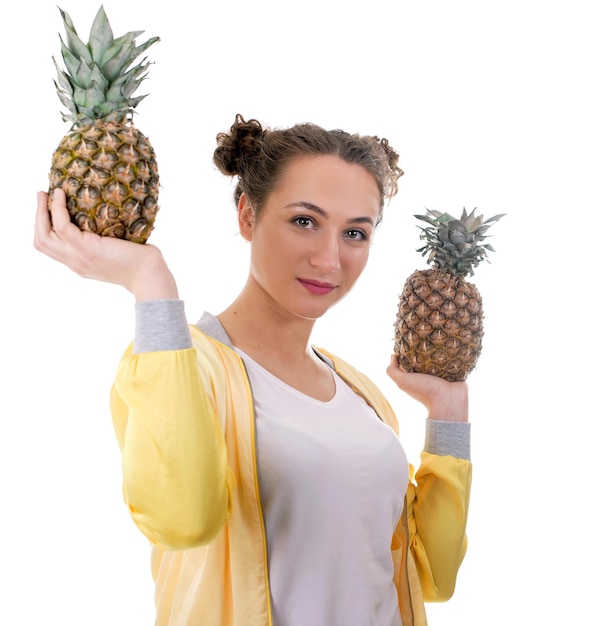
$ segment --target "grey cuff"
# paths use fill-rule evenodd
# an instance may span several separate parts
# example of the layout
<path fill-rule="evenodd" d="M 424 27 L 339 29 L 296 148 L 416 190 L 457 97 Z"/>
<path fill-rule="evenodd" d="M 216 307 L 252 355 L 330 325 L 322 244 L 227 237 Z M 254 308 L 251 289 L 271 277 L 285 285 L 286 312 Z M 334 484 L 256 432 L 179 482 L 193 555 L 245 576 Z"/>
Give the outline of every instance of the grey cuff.
<path fill-rule="evenodd" d="M 461 422 L 427 419 L 424 450 L 430 453 L 443 456 L 448 455 L 463 459 L 470 460 L 470 423 L 466 422 Z"/>
<path fill-rule="evenodd" d="M 133 352 L 137 354 L 145 352 L 186 349 L 192 347 L 192 342 L 188 323 L 186 319 L 183 300 L 170 299 L 144 301 L 135 303 L 135 332 L 133 344 Z"/>

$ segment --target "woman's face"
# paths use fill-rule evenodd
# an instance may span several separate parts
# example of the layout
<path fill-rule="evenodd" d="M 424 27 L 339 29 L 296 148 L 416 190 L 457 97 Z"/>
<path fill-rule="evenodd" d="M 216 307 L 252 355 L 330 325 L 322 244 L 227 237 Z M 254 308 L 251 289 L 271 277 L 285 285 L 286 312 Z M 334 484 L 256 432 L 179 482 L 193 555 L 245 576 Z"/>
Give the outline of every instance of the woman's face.
<path fill-rule="evenodd" d="M 268 304 L 286 316 L 316 320 L 349 292 L 365 267 L 380 209 L 380 194 L 374 177 L 362 166 L 349 164 L 337 157 L 327 156 L 302 156 L 291 161 L 280 181 L 268 198 L 255 224 L 249 200 L 242 194 L 239 205 L 239 219 L 241 234 L 252 244 L 250 273 L 251 285 Z"/>

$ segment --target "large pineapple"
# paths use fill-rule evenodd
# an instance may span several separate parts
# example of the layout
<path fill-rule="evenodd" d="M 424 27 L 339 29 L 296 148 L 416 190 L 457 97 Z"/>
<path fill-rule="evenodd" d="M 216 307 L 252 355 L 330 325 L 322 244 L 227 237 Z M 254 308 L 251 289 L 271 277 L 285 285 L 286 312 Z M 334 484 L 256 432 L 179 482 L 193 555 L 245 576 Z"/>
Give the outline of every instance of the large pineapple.
<path fill-rule="evenodd" d="M 82 230 L 144 243 L 152 231 L 158 209 L 159 178 L 155 153 L 149 141 L 132 123 L 133 110 L 145 96 L 132 96 L 146 76 L 149 62 L 145 59 L 130 68 L 134 60 L 160 38 L 154 37 L 137 47 L 134 39 L 144 31 L 130 32 L 116 40 L 104 10 L 101 6 L 92 24 L 88 45 L 79 38 L 69 15 L 59 8 L 66 32 L 67 44 L 61 39 L 61 49 L 66 71 L 61 70 L 54 59 L 58 80 L 55 84 L 59 99 L 69 112 L 61 114 L 64 122 L 72 122 L 71 130 L 62 140 L 53 155 L 49 180 L 50 202 L 54 188 L 60 187 L 65 191 L 71 220 Z"/>
<path fill-rule="evenodd" d="M 431 269 L 417 270 L 409 276 L 400 295 L 395 327 L 394 352 L 403 371 L 432 374 L 452 382 L 465 380 L 476 364 L 482 348 L 483 326 L 482 298 L 476 287 L 465 279 L 493 249 L 491 245 L 482 243 L 490 226 L 504 215 L 500 214 L 484 221 L 483 216 L 475 216 L 476 209 L 469 213 L 464 209 L 460 219 L 438 211 L 427 210 L 427 214 L 414 216 L 428 224 L 421 231 L 420 238 L 427 243 L 417 251 L 426 256 Z"/>

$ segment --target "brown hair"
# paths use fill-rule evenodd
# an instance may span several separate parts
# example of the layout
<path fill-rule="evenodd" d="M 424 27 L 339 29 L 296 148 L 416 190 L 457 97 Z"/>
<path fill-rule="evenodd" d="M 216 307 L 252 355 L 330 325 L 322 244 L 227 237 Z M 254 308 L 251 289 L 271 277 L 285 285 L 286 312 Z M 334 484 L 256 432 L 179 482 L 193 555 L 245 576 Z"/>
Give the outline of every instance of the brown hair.
<path fill-rule="evenodd" d="M 372 174 L 378 185 L 381 196 L 379 222 L 385 200 L 389 200 L 397 193 L 397 182 L 403 172 L 398 165 L 399 156 L 386 140 L 373 136 L 350 134 L 341 130 L 326 130 L 312 123 L 301 123 L 286 129 L 264 129 L 258 120 L 252 119 L 246 122 L 239 113 L 228 133 L 219 133 L 216 138 L 217 144 L 212 160 L 222 174 L 239 177 L 234 197 L 236 205 L 242 193 L 246 194 L 254 210 L 256 220 L 261 209 L 291 160 L 299 156 L 312 155 L 334 155 L 349 163 L 360 165 Z"/>

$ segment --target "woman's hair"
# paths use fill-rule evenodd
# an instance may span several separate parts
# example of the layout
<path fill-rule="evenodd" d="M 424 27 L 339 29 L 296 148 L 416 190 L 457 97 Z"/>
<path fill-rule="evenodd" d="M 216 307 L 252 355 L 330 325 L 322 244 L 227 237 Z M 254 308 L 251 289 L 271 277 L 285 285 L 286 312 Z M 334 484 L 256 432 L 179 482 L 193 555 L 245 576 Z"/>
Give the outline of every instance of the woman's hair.
<path fill-rule="evenodd" d="M 228 133 L 219 133 L 216 138 L 217 144 L 212 160 L 222 174 L 239 177 L 234 197 L 236 205 L 242 193 L 246 194 L 253 208 L 256 220 L 268 197 L 275 187 L 291 161 L 297 157 L 309 155 L 335 155 L 348 163 L 362 166 L 374 176 L 380 192 L 380 221 L 385 200 L 389 200 L 397 193 L 397 182 L 403 172 L 398 165 L 399 156 L 384 138 L 351 134 L 341 130 L 326 130 L 315 124 L 301 123 L 286 129 L 266 129 L 255 119 L 246 120 L 238 114 Z"/>

